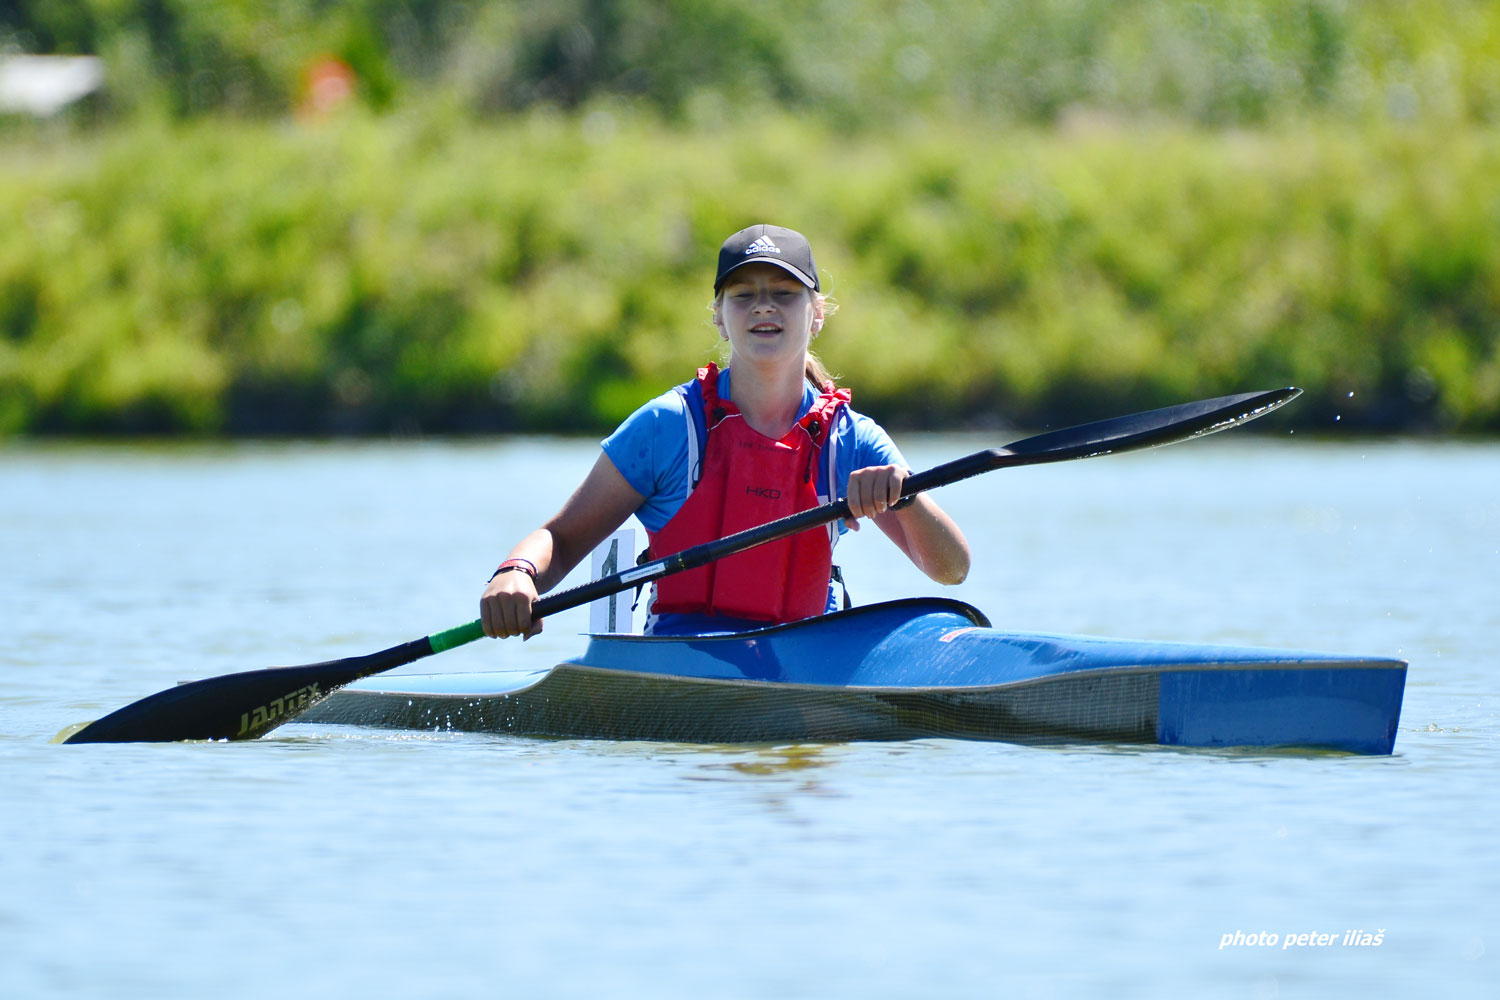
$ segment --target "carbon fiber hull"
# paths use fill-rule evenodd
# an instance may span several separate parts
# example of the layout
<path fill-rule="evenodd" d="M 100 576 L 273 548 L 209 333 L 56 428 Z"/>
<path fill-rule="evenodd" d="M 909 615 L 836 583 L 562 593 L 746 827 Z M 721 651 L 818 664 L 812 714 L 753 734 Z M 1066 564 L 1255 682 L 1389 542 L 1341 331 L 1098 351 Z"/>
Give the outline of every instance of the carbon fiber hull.
<path fill-rule="evenodd" d="M 1218 747 L 1308 747 L 1387 755 L 1393 748 L 1407 666 L 1400 660 L 1257 648 L 1005 632 L 993 629 L 978 610 L 955 601 L 924 599 L 881 604 L 755 632 L 684 638 L 593 636 L 582 656 L 549 669 L 472 674 L 382 675 L 351 684 L 316 704 L 298 721 L 404 729 L 478 731 L 534 736 L 719 743 L 957 738 L 1029 743 L 1107 743 Z"/>

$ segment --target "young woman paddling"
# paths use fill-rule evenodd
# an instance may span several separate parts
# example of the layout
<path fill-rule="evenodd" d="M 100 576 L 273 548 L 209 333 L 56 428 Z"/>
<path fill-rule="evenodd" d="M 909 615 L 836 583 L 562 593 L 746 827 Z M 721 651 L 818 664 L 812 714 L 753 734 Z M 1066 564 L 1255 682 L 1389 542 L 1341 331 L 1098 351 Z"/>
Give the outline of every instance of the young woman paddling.
<path fill-rule="evenodd" d="M 690 381 L 645 404 L 608 437 L 592 470 L 558 513 L 518 543 L 485 588 L 481 601 L 482 628 L 490 636 L 530 635 L 541 629 L 531 614 L 533 604 L 633 513 L 647 530 L 653 555 L 662 556 L 819 505 L 834 497 L 847 497 L 852 516 L 847 523 L 812 529 L 658 581 L 650 600 L 647 631 L 656 635 L 734 631 L 823 614 L 832 607 L 831 552 L 840 532 L 869 517 L 930 578 L 945 585 L 961 582 L 969 569 L 969 551 L 961 531 L 926 493 L 893 511 L 909 469 L 883 428 L 849 407 L 850 393 L 835 387 L 808 348 L 825 324 L 825 303 L 809 243 L 799 232 L 758 224 L 730 236 L 720 249 L 713 308 L 715 326 L 729 346 L 729 365 L 721 372 L 711 363 Z"/>

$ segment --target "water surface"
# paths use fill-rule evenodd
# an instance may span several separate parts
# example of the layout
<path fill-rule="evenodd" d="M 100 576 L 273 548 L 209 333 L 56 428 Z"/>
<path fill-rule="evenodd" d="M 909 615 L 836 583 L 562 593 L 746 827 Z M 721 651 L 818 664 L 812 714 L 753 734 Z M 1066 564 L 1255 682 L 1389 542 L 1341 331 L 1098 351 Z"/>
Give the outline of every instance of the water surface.
<path fill-rule="evenodd" d="M 470 442 L 154 446 L 11 445 L 0 450 L 0 833 L 0 997 L 379 996 L 846 997 L 1141 996 L 1392 996 L 1446 989 L 1473 996 L 1498 980 L 1495 644 L 1500 629 L 1500 446 L 1426 441 L 1339 443 L 1228 435 L 1153 452 L 989 474 L 938 494 L 968 533 L 977 558 L 969 581 L 943 593 L 973 602 L 1003 627 L 1399 655 L 1412 663 L 1394 757 L 1082 747 L 1038 748 L 954 741 L 801 746 L 707 747 L 288 726 L 253 744 L 56 747 L 56 732 L 185 678 L 369 652 L 473 618 L 479 588 L 514 539 L 555 509 L 595 458 L 593 442 L 522 439 Z M 578 652 L 587 616 L 575 610 L 528 644 L 481 642 L 405 669 L 470 670 L 553 662 Z M 868 529 L 839 546 L 857 603 L 937 592 Z M 961 436 L 902 440 L 919 468 L 999 442 Z M 1338 945 L 1281 948 L 1289 931 L 1337 934 Z M 1233 933 L 1278 935 L 1278 946 L 1219 946 Z M 1348 930 L 1380 934 L 1380 945 L 1343 946 Z"/>

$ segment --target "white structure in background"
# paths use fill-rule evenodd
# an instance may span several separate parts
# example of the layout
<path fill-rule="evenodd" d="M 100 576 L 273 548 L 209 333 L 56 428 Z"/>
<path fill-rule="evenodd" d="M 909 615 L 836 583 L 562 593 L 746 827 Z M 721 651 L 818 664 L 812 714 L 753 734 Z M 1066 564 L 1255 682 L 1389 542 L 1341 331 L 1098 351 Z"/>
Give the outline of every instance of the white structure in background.
<path fill-rule="evenodd" d="M 590 579 L 594 581 L 635 566 L 635 530 L 630 528 L 618 530 L 599 545 L 592 553 Z M 627 591 L 598 599 L 590 604 L 590 619 L 589 630 L 591 634 L 633 633 L 633 613 L 634 591 Z"/>
<path fill-rule="evenodd" d="M 103 60 L 93 56 L 0 55 L 0 112 L 23 113 L 41 117 L 48 117 L 100 88 L 105 78 Z"/>

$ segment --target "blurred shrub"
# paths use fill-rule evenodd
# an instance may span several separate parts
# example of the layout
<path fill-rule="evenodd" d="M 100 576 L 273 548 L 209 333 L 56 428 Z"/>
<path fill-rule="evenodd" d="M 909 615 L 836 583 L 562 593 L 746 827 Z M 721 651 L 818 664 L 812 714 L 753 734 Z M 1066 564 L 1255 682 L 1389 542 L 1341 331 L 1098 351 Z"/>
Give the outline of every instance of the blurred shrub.
<path fill-rule="evenodd" d="M 1036 123 L 1056 121 L 1081 110 L 1172 116 L 1202 124 L 1246 124 L 1311 113 L 1340 118 L 1493 122 L 1500 118 L 1500 6 L 1478 0 L 856 0 L 553 0 L 547 3 L 487 3 L 470 0 L 280 0 L 270 5 L 242 0 L 33 0 L 0 8 L 0 44 L 37 52 L 92 53 L 106 57 L 115 106 L 185 115 L 212 110 L 278 115 L 305 103 L 308 75 L 319 61 L 333 56 L 353 69 L 363 101 L 378 109 L 439 95 L 474 114 L 506 113 L 540 104 L 569 109 L 606 97 L 640 100 L 666 116 L 698 122 L 772 104 L 846 127 L 882 126 L 894 117 L 959 115 L 969 120 Z"/>
<path fill-rule="evenodd" d="M 83 139 L 44 131 L 9 144 L 0 172 L 0 268 L 0 432 L 179 431 L 252 433 L 605 428 L 716 354 L 707 309 L 713 255 L 725 234 L 757 220 L 774 220 L 810 234 L 829 290 L 843 305 L 817 346 L 865 409 L 897 424 L 1009 423 L 1034 426 L 1251 388 L 1300 383 L 1310 394 L 1289 416 L 1305 425 L 1500 430 L 1500 137 L 1486 129 L 1291 127 L 1255 134 L 1077 121 L 1065 130 L 1000 131 L 955 123 L 893 127 L 878 136 L 835 136 L 809 122 L 771 115 L 739 128 L 686 133 L 607 102 L 568 117 L 532 112 L 500 126 L 475 127 L 437 105 L 376 118 L 354 112 L 316 123 L 148 123 Z"/>

